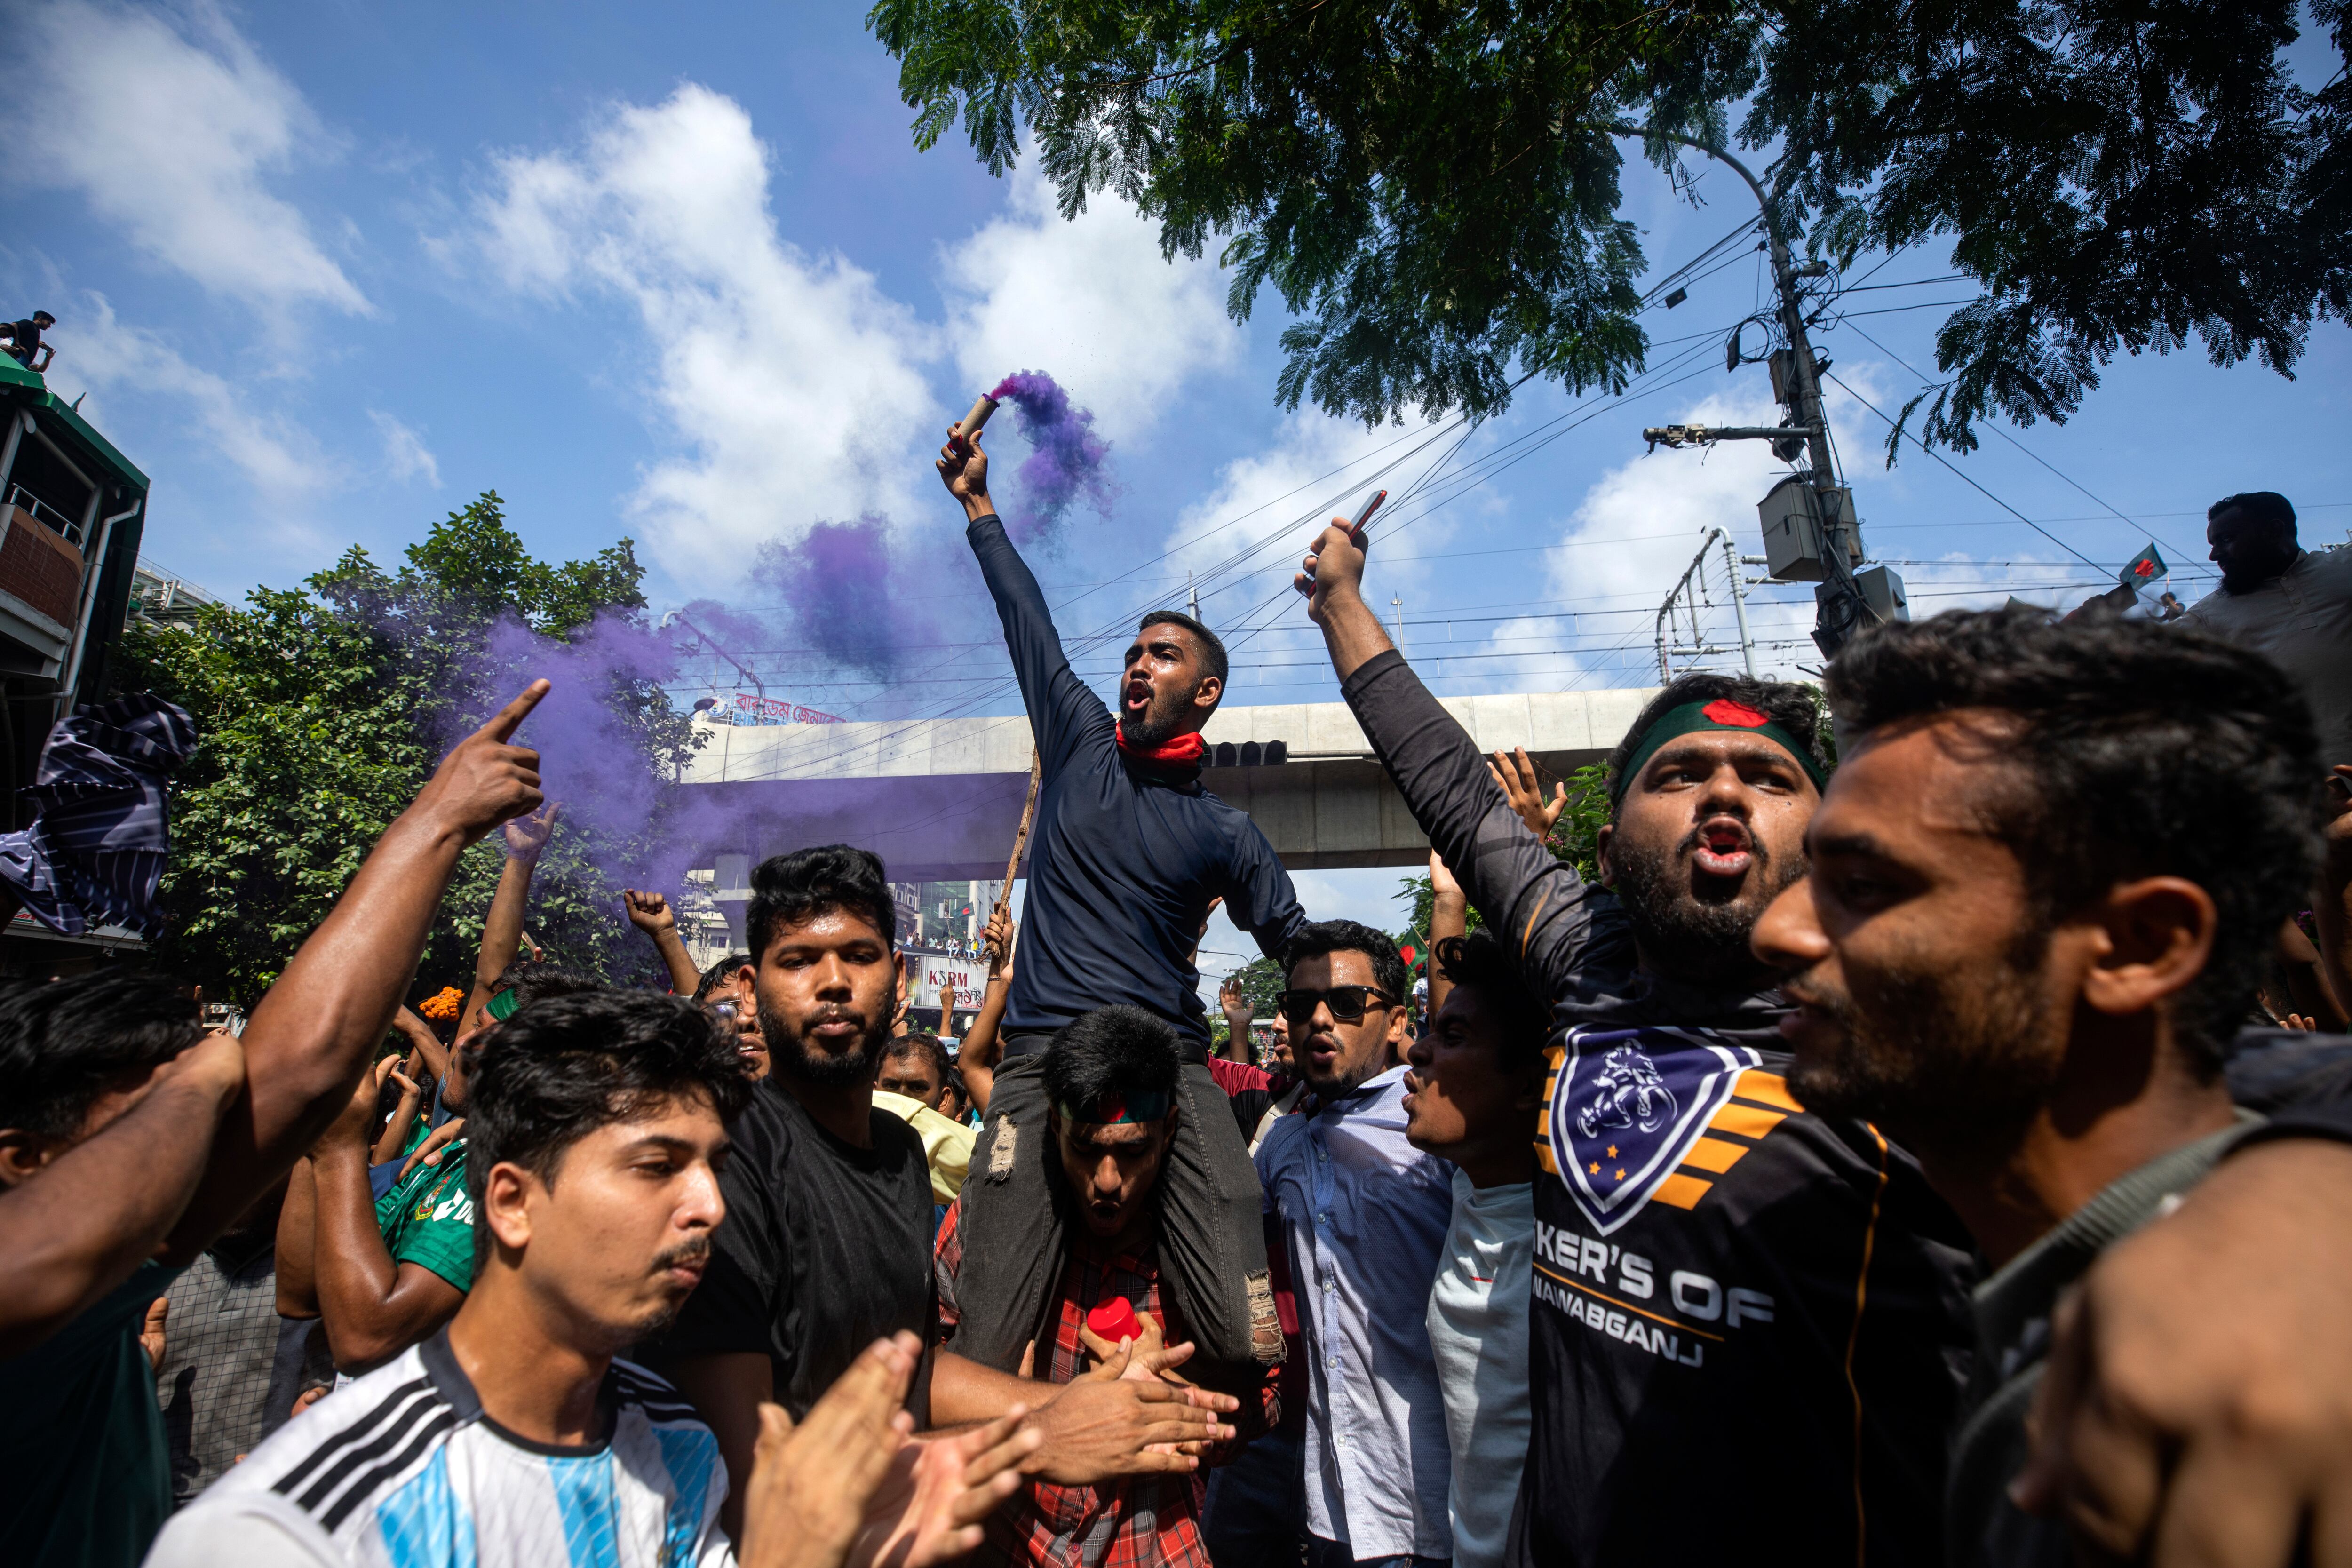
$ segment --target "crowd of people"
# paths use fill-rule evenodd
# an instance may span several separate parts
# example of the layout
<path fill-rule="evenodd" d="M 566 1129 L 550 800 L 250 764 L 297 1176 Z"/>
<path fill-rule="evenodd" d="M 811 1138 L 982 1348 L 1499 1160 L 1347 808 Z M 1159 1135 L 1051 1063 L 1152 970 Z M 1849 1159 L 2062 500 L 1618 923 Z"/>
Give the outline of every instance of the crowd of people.
<path fill-rule="evenodd" d="M 2352 657 L 2312 653 L 2352 622 L 2347 552 L 2303 552 L 2278 498 L 2231 498 L 2211 520 L 2222 589 L 2182 616 L 1957 612 L 1863 635 L 1810 686 L 1686 674 L 1650 700 L 1611 755 L 1596 880 L 1549 847 L 1563 803 L 1525 755 L 1488 757 L 1413 673 L 1361 596 L 1364 554 L 1341 524 L 1321 532 L 1297 578 L 1348 705 L 1433 848 L 1426 995 L 1390 935 L 1307 912 L 1259 829 L 1201 785 L 1202 727 L 1226 693 L 1223 646 L 1186 615 L 1144 616 L 1108 706 L 1073 674 L 1043 596 L 989 501 L 986 453 L 953 431 L 939 462 L 1000 616 L 1041 759 L 1023 919 L 990 920 L 984 1001 L 958 1042 L 919 1027 L 884 864 L 856 845 L 801 847 L 756 868 L 740 952 L 698 971 L 658 892 L 625 895 L 669 987 L 626 991 L 522 953 L 532 871 L 559 821 L 517 731 L 542 682 L 454 749 L 236 1034 L 205 1026 L 188 986 L 127 965 L 0 994 L 0 1558 L 33 1564 L 934 1564 L 967 1556 L 1060 1568 L 1801 1563 L 2063 1564 L 2077 1551 L 2179 1563 L 2352 1563 Z M 495 832 L 508 852 L 468 993 L 403 1006 L 462 850 Z M 1218 903 L 1284 973 L 1268 1048 L 1237 985 L 1211 1027 L 1195 950 Z"/>

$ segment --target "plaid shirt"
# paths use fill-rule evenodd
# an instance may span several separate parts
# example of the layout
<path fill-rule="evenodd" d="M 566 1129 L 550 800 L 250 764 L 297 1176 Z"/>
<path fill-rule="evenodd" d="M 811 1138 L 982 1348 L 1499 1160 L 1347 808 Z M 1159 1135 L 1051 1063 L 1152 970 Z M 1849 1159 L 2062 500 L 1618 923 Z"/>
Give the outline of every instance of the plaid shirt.
<path fill-rule="evenodd" d="M 1044 1568 L 1213 1568 L 1198 1527 L 1206 1479 L 1197 1472 L 1133 1477 L 1103 1485 L 1067 1486 L 1034 1479 L 990 1518 L 986 1525 L 990 1555 Z M 1139 1314 L 1157 1319 L 1170 1345 L 1186 1339 L 1181 1319 L 1161 1296 L 1155 1247 L 1147 1245 L 1137 1252 L 1102 1259 L 1071 1250 L 1058 1283 L 1059 1314 L 1051 1347 L 1042 1346 L 1032 1375 L 1045 1384 L 1065 1384 L 1087 1369 L 1091 1361 L 1077 1332 L 1089 1310 L 1115 1297 L 1128 1298 Z M 960 1200 L 949 1209 L 938 1236 L 934 1255 L 943 1343 L 950 1342 L 959 1316 L 955 1284 L 962 1255 Z M 1269 1369 L 1255 1414 L 1244 1408 L 1234 1416 L 1245 1435 L 1272 1428 L 1280 1414 L 1276 1369 Z"/>

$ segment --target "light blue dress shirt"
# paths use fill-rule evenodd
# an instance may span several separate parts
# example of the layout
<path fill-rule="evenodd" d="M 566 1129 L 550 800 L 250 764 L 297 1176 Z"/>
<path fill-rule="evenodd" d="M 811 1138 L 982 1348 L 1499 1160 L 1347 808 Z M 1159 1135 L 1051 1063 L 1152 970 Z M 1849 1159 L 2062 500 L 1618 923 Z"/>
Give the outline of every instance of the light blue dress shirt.
<path fill-rule="evenodd" d="M 1255 1155 L 1267 1212 L 1279 1212 L 1287 1237 L 1292 1275 L 1311 1365 L 1305 1459 L 1307 1525 L 1314 1536 L 1348 1544 L 1358 1560 L 1405 1554 L 1448 1559 L 1453 1550 L 1448 1516 L 1450 1462 L 1445 1410 L 1426 1325 L 1427 1306 L 1451 1220 L 1453 1165 L 1413 1149 L 1406 1140 L 1402 1067 L 1370 1080 L 1350 1096 L 1276 1122 Z"/>

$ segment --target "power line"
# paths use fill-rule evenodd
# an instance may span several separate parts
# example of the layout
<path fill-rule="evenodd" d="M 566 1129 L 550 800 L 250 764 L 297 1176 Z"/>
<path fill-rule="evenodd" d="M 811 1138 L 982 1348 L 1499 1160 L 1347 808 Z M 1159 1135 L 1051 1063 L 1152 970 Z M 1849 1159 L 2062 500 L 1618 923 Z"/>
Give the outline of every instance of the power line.
<path fill-rule="evenodd" d="M 1910 439 L 1921 449 L 1962 480 L 2075 558 L 2098 570 L 2105 570 L 2101 563 L 2085 555 L 2000 498 L 1900 426 L 1834 374 L 1823 373 L 1832 381 L 1870 412 Z"/>
<path fill-rule="evenodd" d="M 1989 422 L 1987 426 L 2007 442 L 2113 515 L 2126 521 L 2136 521 L 2018 440 L 1998 424 Z M 1856 332 L 1923 383 L 1929 379 L 1858 326 Z M 2158 541 L 2183 561 L 2193 560 L 2193 553 L 2181 551 L 2169 542 Z M 2194 575 L 2213 577 L 2216 574 L 2191 566 L 2188 569 Z"/>

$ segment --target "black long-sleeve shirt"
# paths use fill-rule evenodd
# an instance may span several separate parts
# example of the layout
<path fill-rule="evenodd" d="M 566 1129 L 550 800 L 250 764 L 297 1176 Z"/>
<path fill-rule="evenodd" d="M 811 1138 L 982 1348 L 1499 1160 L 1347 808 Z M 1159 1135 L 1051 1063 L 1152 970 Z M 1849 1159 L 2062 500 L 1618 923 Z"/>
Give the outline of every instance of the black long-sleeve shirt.
<path fill-rule="evenodd" d="M 1975 1273 L 1969 1237 L 1907 1157 L 1867 1125 L 1806 1114 L 1784 1087 L 1778 995 L 1669 984 L 1640 969 L 1619 901 L 1552 856 L 1510 809 L 1471 739 L 1391 650 L 1370 659 L 1343 684 L 1343 695 L 1419 822 L 1535 992 L 1551 1003 L 1557 1029 L 1537 1135 L 1536 1247 L 1528 1370 L 1535 1420 L 1509 1548 L 1521 1568 L 1746 1562 L 1927 1565 L 1937 1562 L 1947 1440 L 1972 1337 L 1967 1289 Z"/>
<path fill-rule="evenodd" d="M 1114 716 L 1072 671 L 1039 586 L 992 514 L 971 521 L 967 533 L 999 612 L 1043 766 L 1019 952 L 1003 1026 L 1009 1031 L 1052 1030 L 1095 1008 L 1115 1003 L 1140 1006 L 1164 1018 L 1203 1048 L 1209 1037 L 1192 955 L 1213 901 L 1222 897 L 1228 917 L 1276 958 L 1303 921 L 1292 883 L 1269 843 L 1246 815 L 1202 790 L 1194 772 L 1165 773 L 1129 762 L 1116 745 Z"/>

